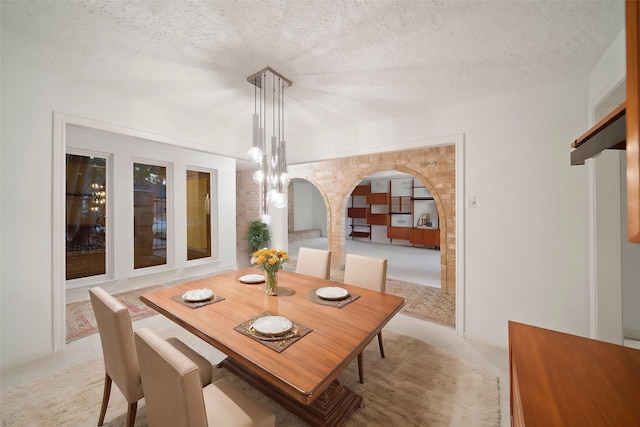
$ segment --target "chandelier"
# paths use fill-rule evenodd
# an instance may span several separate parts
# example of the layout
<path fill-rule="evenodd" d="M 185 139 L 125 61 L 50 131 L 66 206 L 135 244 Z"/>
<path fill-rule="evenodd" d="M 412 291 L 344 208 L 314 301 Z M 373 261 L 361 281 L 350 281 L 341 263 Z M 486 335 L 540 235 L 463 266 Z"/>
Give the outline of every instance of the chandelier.
<path fill-rule="evenodd" d="M 259 164 L 260 168 L 253 174 L 253 181 L 260 186 L 261 217 L 265 223 L 269 221 L 268 208 L 271 203 L 277 208 L 283 208 L 288 204 L 286 190 L 289 183 L 286 161 L 286 146 L 284 132 L 284 90 L 292 85 L 291 81 L 272 69 L 268 67 L 246 78 L 248 82 L 254 85 L 253 143 L 247 154 L 249 158 Z M 270 137 L 270 143 L 268 147 L 267 143 L 268 134 Z"/>

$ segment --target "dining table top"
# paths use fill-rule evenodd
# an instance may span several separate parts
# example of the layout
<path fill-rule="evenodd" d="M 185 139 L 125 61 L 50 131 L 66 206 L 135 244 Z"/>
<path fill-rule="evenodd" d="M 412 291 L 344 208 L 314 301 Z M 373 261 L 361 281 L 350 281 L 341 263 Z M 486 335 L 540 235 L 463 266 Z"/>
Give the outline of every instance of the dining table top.
<path fill-rule="evenodd" d="M 152 291 L 141 296 L 143 302 L 227 355 L 231 360 L 252 374 L 257 376 L 281 392 L 306 405 L 314 401 L 383 328 L 392 317 L 400 311 L 404 304 L 404 298 L 393 295 L 283 270 L 278 273 L 279 296 L 265 296 L 265 283 L 247 284 L 240 282 L 241 277 L 252 274 L 263 274 L 258 268 L 250 267 Z M 235 329 L 240 325 L 266 312 L 285 317 L 295 324 L 301 325 L 311 331 L 280 352 Z M 312 296 L 316 289 L 330 286 L 342 287 L 358 298 L 340 308 L 314 302 Z M 211 289 L 221 301 L 193 308 L 180 302 L 178 297 L 191 289 Z"/>

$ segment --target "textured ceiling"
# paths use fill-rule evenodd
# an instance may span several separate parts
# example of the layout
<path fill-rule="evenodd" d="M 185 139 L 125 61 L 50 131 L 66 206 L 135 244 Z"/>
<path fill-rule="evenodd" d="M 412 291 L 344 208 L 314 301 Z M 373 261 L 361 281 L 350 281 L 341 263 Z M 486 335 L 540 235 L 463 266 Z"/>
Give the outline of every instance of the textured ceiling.
<path fill-rule="evenodd" d="M 253 88 L 245 78 L 268 65 L 293 81 L 293 86 L 286 91 L 288 139 L 426 110 L 587 74 L 624 25 L 624 3 L 620 1 L 555 1 L 551 2 L 495 1 L 396 1 L 348 0 L 320 1 L 303 0 L 269 1 L 2 1 L 2 53 L 70 77 L 78 81 L 225 126 L 248 128 L 253 107 Z"/>

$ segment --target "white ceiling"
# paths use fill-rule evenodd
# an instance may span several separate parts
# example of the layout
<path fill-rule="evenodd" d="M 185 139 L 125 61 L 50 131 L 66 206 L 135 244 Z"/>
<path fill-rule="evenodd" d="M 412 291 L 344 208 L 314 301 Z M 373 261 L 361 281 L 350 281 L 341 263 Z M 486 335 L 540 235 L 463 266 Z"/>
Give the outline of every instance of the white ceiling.
<path fill-rule="evenodd" d="M 224 126 L 250 127 L 254 88 L 245 78 L 268 65 L 294 82 L 287 92 L 287 139 L 362 124 L 588 74 L 600 56 L 624 26 L 624 1 L 418 1 L 344 0 L 322 1 L 303 0 L 281 1 L 2 1 L 2 53 L 85 83 Z"/>

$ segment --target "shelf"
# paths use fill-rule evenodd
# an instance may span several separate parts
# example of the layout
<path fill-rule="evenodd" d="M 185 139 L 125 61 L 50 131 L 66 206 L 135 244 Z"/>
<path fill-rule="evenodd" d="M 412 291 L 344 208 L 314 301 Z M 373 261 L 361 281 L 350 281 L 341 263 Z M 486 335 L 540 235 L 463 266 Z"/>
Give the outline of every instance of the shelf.
<path fill-rule="evenodd" d="M 412 215 L 412 213 L 410 212 L 390 212 L 387 214 L 392 215 Z"/>
<path fill-rule="evenodd" d="M 370 237 L 370 233 L 369 232 L 353 231 L 349 234 L 350 237 L 361 238 L 368 238 Z"/>
<path fill-rule="evenodd" d="M 410 200 L 434 200 L 434 198 L 432 197 L 414 197 Z"/>

